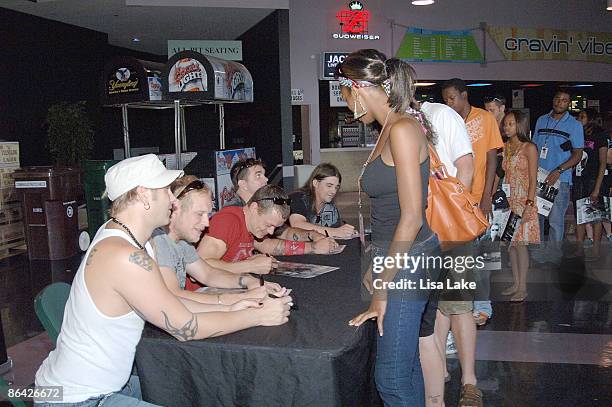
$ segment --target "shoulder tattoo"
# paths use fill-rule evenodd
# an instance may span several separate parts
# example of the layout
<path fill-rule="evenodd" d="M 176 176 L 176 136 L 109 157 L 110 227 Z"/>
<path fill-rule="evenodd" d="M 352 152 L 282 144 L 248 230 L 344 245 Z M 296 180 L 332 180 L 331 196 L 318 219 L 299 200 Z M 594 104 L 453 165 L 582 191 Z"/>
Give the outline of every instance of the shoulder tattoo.
<path fill-rule="evenodd" d="M 153 261 L 146 251 L 139 250 L 134 252 L 130 254 L 129 259 L 130 262 L 133 263 L 150 272 L 153 270 Z"/>
<path fill-rule="evenodd" d="M 95 254 L 97 250 L 97 248 L 93 248 L 90 252 L 87 258 L 86 265 L 87 266 L 91 265 L 92 259 L 92 258 Z"/>

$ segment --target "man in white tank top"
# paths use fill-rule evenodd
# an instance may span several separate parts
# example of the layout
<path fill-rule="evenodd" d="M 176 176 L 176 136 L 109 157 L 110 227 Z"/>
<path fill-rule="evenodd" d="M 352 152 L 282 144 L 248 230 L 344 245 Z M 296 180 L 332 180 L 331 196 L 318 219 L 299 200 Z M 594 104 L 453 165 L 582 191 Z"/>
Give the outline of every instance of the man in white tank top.
<path fill-rule="evenodd" d="M 140 339 L 145 320 L 163 329 L 181 341 L 199 339 L 226 334 L 253 326 L 282 324 L 288 321 L 291 298 L 287 296 L 275 299 L 267 297 L 244 302 L 245 309 L 229 312 L 228 306 L 204 304 L 177 297 L 167 289 L 156 263 L 152 257 L 152 250 L 148 241 L 154 229 L 168 224 L 172 206 L 176 200 L 167 186 L 183 172 L 167 170 L 154 154 L 124 160 L 110 168 L 105 177 L 108 197 L 113 203 L 111 210 L 112 219 L 99 229 L 75 276 L 65 310 L 63 322 L 56 349 L 51 352 L 36 374 L 36 386 L 62 386 L 64 398 L 48 405 L 57 406 L 152 406 L 140 400 L 140 388 L 136 377 L 130 377 L 136 346 Z"/>

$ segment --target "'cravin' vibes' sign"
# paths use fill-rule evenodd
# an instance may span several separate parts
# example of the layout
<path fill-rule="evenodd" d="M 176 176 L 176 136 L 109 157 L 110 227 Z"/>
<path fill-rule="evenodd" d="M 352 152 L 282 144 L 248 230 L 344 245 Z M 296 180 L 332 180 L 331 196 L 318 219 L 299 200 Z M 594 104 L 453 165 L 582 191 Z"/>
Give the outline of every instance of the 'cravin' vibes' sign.
<path fill-rule="evenodd" d="M 590 62 L 612 63 L 612 33 L 604 32 L 583 32 L 549 29 L 531 29 L 511 27 L 493 27 L 489 26 L 487 30 L 498 46 L 507 60 L 576 60 Z"/>

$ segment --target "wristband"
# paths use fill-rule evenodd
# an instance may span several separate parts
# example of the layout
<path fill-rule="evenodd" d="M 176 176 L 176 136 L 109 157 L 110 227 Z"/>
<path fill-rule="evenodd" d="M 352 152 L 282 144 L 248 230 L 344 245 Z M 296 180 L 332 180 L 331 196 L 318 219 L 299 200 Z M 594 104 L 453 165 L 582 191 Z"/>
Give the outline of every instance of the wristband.
<path fill-rule="evenodd" d="M 296 241 L 286 240 L 284 244 L 284 255 L 303 255 L 305 251 L 306 242 L 302 242 Z"/>

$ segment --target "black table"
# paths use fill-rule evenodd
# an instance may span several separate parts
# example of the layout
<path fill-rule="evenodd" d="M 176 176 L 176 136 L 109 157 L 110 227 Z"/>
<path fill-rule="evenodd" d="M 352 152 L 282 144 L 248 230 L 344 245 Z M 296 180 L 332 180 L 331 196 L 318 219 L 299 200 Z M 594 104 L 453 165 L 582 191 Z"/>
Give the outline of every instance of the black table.
<path fill-rule="evenodd" d="M 375 353 L 375 325 L 371 321 L 358 328 L 348 326 L 348 320 L 367 308 L 368 302 L 361 297 L 360 249 L 358 239 L 353 239 L 342 254 L 331 256 L 308 255 L 284 259 L 290 261 L 338 266 L 339 270 L 310 279 L 304 279 L 270 276 L 269 280 L 294 289 L 299 309 L 292 312 L 289 322 L 279 327 L 256 327 L 221 337 L 189 342 L 180 342 L 159 329 L 147 324 L 136 354 L 136 364 L 142 387 L 144 400 L 163 406 L 318 406 L 372 406 L 380 403 L 373 382 L 373 373 Z"/>

